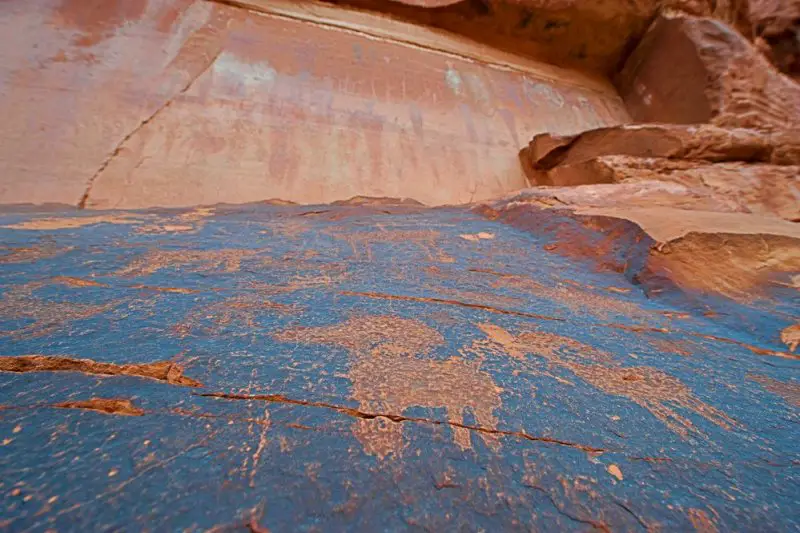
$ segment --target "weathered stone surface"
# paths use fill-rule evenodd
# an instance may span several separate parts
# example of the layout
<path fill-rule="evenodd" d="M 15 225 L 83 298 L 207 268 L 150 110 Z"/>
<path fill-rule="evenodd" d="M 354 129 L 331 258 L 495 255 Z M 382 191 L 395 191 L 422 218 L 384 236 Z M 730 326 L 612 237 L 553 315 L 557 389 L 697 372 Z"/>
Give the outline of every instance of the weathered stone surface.
<path fill-rule="evenodd" d="M 664 298 L 678 288 L 682 296 L 691 300 L 708 315 L 737 329 L 754 332 L 771 330 L 769 319 L 748 317 L 739 306 L 752 306 L 768 314 L 776 314 L 791 322 L 798 316 L 795 302 L 800 279 L 800 230 L 796 224 L 769 216 L 705 210 L 698 203 L 683 205 L 676 201 L 665 207 L 624 189 L 624 185 L 597 185 L 562 189 L 532 189 L 506 199 L 493 202 L 479 208 L 493 219 L 503 220 L 517 227 L 557 232 L 560 238 L 546 250 L 566 257 L 587 259 L 600 271 L 623 272 L 654 297 Z M 604 234 L 603 239 L 589 239 L 562 220 L 565 214 L 573 219 L 578 228 L 591 228 Z M 642 247 L 642 236 L 630 232 L 630 225 L 644 232 L 650 242 Z M 613 194 L 619 201 L 610 201 Z"/>
<path fill-rule="evenodd" d="M 703 99 L 676 110 L 705 111 L 712 123 L 754 126 L 772 133 L 704 126 L 643 125 L 578 132 L 629 120 L 613 90 L 602 80 L 492 51 L 465 36 L 544 58 L 608 71 L 657 10 L 670 6 L 743 26 L 741 1 L 574 0 L 345 2 L 381 11 L 381 16 L 316 3 L 275 0 L 12 0 L 0 3 L 0 28 L 16 46 L 0 50 L 0 110 L 10 121 L 0 127 L 0 201 L 64 201 L 81 207 L 170 205 L 265 200 L 257 205 L 100 213 L 20 211 L 0 214 L 0 510 L 0 528 L 18 531 L 72 530 L 279 531 L 406 530 L 703 531 L 799 529 L 796 420 L 800 404 L 797 291 L 800 287 L 800 224 L 799 156 L 789 98 L 773 103 L 781 88 L 736 40 L 721 42 L 708 21 L 687 40 L 689 72 L 710 74 Z M 518 188 L 525 181 L 513 159 L 523 140 L 542 130 L 521 158 L 534 180 L 585 186 L 537 188 L 479 207 L 426 208 L 408 196 L 430 203 L 472 201 Z M 390 20 L 392 15 L 463 33 L 459 37 Z M 738 77 L 753 74 L 766 114 Z M 294 203 L 338 200 L 312 208 Z"/>
<path fill-rule="evenodd" d="M 549 170 L 555 167 L 573 165 L 598 157 L 612 155 L 653 158 L 686 159 L 714 162 L 737 161 L 774 163 L 783 165 L 800 164 L 800 129 L 772 134 L 746 129 L 727 129 L 708 125 L 635 124 L 586 131 L 575 136 L 558 136 L 550 134 L 542 134 L 535 136 L 527 148 L 523 149 L 519 157 L 529 159 L 525 166 L 539 170 Z"/>
<path fill-rule="evenodd" d="M 530 136 L 543 130 L 566 134 L 629 120 L 621 101 L 607 82 L 536 62 L 497 58 L 457 39 L 439 35 L 437 49 L 408 44 L 425 32 L 381 17 L 328 6 L 327 11 L 309 11 L 295 2 L 256 1 L 259 11 L 199 0 L 107 0 L 100 9 L 88 1 L 13 0 L 0 3 L 0 32 L 10 44 L 0 50 L 0 82 L 4 88 L 0 111 L 5 120 L 0 128 L 0 202 L 57 202 L 88 207 L 142 207 L 244 202 L 272 198 L 304 202 L 334 201 L 356 195 L 411 197 L 428 204 L 459 203 L 498 195 L 520 188 L 526 183 L 514 156 Z"/>
<path fill-rule="evenodd" d="M 783 220 L 773 214 L 774 208 L 765 205 L 770 195 L 765 193 L 760 199 L 747 200 L 745 193 L 720 194 L 714 190 L 705 189 L 697 183 L 674 181 L 635 181 L 630 182 L 562 187 L 535 187 L 486 204 L 493 208 L 509 209 L 513 207 L 530 205 L 545 209 L 565 209 L 585 214 L 629 213 L 626 217 L 635 222 L 654 239 L 665 242 L 684 236 L 690 232 L 727 233 L 741 233 L 746 234 L 761 233 L 800 238 L 800 227 L 788 220 Z M 772 196 L 779 196 L 786 191 L 772 191 Z"/>
<path fill-rule="evenodd" d="M 746 35 L 751 34 L 746 1 L 737 0 L 481 0 L 327 0 L 332 3 L 354 6 L 431 27 L 443 29 L 495 47 L 558 64 L 593 70 L 606 74 L 614 73 L 659 11 L 673 10 L 694 15 L 712 17 L 730 24 Z"/>
<path fill-rule="evenodd" d="M 634 120 L 644 122 L 661 122 L 687 124 L 708 122 L 725 127 L 742 127 L 769 130 L 796 129 L 800 123 L 800 85 L 779 72 L 741 35 L 731 27 L 715 19 L 667 13 L 657 19 L 627 61 L 617 79 L 617 85 Z"/>
<path fill-rule="evenodd" d="M 748 0 L 749 8 L 749 19 L 754 31 L 756 42 L 759 47 L 778 69 L 800 81 L 800 16 L 800 3 L 795 0 Z"/>
<path fill-rule="evenodd" d="M 790 351 L 797 314 L 786 278 L 755 279 L 769 306 L 720 298 L 690 284 L 681 289 L 659 278 L 650 257 L 656 242 L 634 224 L 613 216 L 583 215 L 521 203 L 486 212 L 493 220 L 464 208 L 428 208 L 359 201 L 353 205 L 287 206 L 265 205 L 109 213 L 21 213 L 0 215 L 0 237 L 11 249 L 31 251 L 0 268 L 0 383 L 0 468 L 2 527 L 11 531 L 139 531 L 155 527 L 171 531 L 381 531 L 404 530 L 684 531 L 702 528 L 783 531 L 797 530 L 796 428 L 799 355 Z M 730 279 L 713 262 L 715 249 L 736 251 L 715 258 L 732 262 L 739 256 L 728 235 L 700 246 L 711 280 Z M 785 249 L 766 226 L 750 225 L 765 238 L 760 262 Z M 34 332 L 23 313 L 34 307 L 38 318 L 61 318 Z M 687 257 L 674 238 L 660 253 Z M 95 313 L 64 313 L 81 306 Z"/>
<path fill-rule="evenodd" d="M 656 205 L 726 212 L 754 213 L 782 218 L 792 221 L 800 220 L 800 166 L 738 163 L 715 163 L 657 158 L 639 158 L 624 156 L 603 156 L 581 162 L 557 167 L 548 171 L 533 170 L 530 176 L 533 184 L 562 187 L 598 184 L 608 184 L 604 187 L 585 188 L 580 186 L 572 195 L 577 203 L 601 201 L 603 205 L 623 204 Z M 558 189 L 559 197 L 568 192 L 564 189 Z M 542 194 L 549 195 L 550 189 L 543 189 Z"/>
<path fill-rule="evenodd" d="M 396 18 L 462 35 L 493 47 L 558 64 L 608 73 L 614 70 L 626 52 L 630 42 L 637 39 L 646 29 L 648 24 L 663 2 L 659 0 L 622 1 L 618 0 L 494 0 L 480 1 L 372 0 L 336 0 L 337 3 L 374 11 Z"/>
<path fill-rule="evenodd" d="M 746 304 L 754 300 L 767 300 L 767 306 L 781 307 L 779 302 L 769 300 L 769 285 L 777 283 L 784 283 L 800 273 L 800 232 L 794 231 L 791 236 L 762 233 L 758 233 L 757 226 L 750 228 L 753 234 L 716 232 L 701 219 L 697 231 L 691 232 L 651 251 L 646 266 L 641 275 L 641 280 L 649 277 L 665 279 L 691 294 L 717 295 Z M 729 222 L 746 224 L 750 221 L 739 216 Z"/>

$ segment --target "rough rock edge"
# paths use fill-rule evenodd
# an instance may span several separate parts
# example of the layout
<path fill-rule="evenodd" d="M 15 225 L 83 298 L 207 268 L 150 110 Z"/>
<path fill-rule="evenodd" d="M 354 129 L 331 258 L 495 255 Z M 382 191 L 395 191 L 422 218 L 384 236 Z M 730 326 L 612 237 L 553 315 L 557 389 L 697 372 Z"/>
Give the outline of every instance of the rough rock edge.
<path fill-rule="evenodd" d="M 524 166 L 537 170 L 546 171 L 558 166 L 572 164 L 605 155 L 623 155 L 635 157 L 656 157 L 672 159 L 686 159 L 719 162 L 737 161 L 770 163 L 780 165 L 800 165 L 800 129 L 770 133 L 744 128 L 724 128 L 708 124 L 693 125 L 659 124 L 631 124 L 593 129 L 572 136 L 560 136 L 547 133 L 536 135 L 527 147 L 521 151 L 520 157 L 529 159 Z"/>
<path fill-rule="evenodd" d="M 131 416 L 142 416 L 146 413 L 144 410 L 135 406 L 132 401 L 128 399 L 112 398 L 95 398 L 87 400 L 71 401 L 61 402 L 52 406 L 56 408 L 67 409 L 79 409 L 88 410 L 110 415 Z"/>
<path fill-rule="evenodd" d="M 82 359 L 59 356 L 33 355 L 21 356 L 0 356 L 0 372 L 13 372 L 17 373 L 36 372 L 81 372 L 89 374 L 104 376 L 113 376 L 124 375 L 151 379 L 175 385 L 194 387 L 203 387 L 202 383 L 184 376 L 182 367 L 172 361 L 160 361 L 151 363 L 119 365 L 113 363 L 99 362 L 89 359 Z"/>
<path fill-rule="evenodd" d="M 634 120 L 646 122 L 699 123 L 708 122 L 725 127 L 746 127 L 768 131 L 783 130 L 797 126 L 800 106 L 800 84 L 776 70 L 762 54 L 744 36 L 720 20 L 668 11 L 656 18 L 615 78 L 615 82 Z"/>
<path fill-rule="evenodd" d="M 504 199 L 475 206 L 475 211 L 491 219 L 507 223 L 521 230 L 548 224 L 565 227 L 563 217 L 577 221 L 579 231 L 553 249 L 554 253 L 585 261 L 596 269 L 617 271 L 653 296 L 666 292 L 676 294 L 711 310 L 715 309 L 720 296 L 750 308 L 759 308 L 767 312 L 774 309 L 775 298 L 783 298 L 787 287 L 798 289 L 800 285 L 785 282 L 800 270 L 800 228 L 788 222 L 745 214 L 713 213 L 664 208 L 627 209 L 623 207 L 604 209 L 581 209 L 545 195 L 545 189 L 532 189 Z M 800 357 L 790 353 L 771 351 L 766 352 L 750 347 L 754 353 L 796 360 Z M 601 247 L 597 241 L 586 237 L 586 232 L 603 234 Z M 733 327 L 754 326 L 737 322 Z"/>

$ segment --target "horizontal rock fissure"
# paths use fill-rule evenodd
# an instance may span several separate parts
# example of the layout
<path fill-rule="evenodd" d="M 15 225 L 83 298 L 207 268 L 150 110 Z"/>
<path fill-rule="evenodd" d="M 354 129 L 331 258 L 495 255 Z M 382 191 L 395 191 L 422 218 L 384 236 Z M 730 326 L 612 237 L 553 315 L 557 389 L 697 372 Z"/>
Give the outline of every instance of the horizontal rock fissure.
<path fill-rule="evenodd" d="M 315 407 L 332 410 L 351 417 L 370 420 L 384 418 L 396 423 L 408 422 L 433 425 L 447 425 L 487 434 L 515 437 L 537 442 L 541 442 L 578 449 L 585 452 L 596 453 L 606 453 L 607 449 L 546 437 L 533 436 L 524 432 L 495 429 L 449 421 L 444 421 L 418 417 L 412 417 L 389 413 L 374 413 L 364 412 L 353 408 L 322 402 L 293 399 L 279 394 L 253 395 L 216 392 L 210 393 L 195 393 L 196 396 L 216 398 L 230 400 L 238 400 L 261 401 L 311 407 Z"/>
<path fill-rule="evenodd" d="M 777 357 L 788 359 L 800 360 L 800 355 L 796 355 L 789 353 L 781 352 L 764 348 L 760 348 L 737 340 L 685 330 L 670 330 L 665 328 L 617 324 L 611 323 L 603 323 L 596 325 L 599 327 L 624 330 L 636 332 L 642 332 L 666 334 L 673 333 L 678 335 L 687 336 L 739 346 L 747 349 L 756 355 Z"/>
<path fill-rule="evenodd" d="M 686 333 L 696 337 L 697 337 L 724 343 L 731 344 L 746 348 L 755 354 L 765 356 L 770 356 L 793 360 L 800 360 L 800 355 L 795 355 L 790 353 L 782 352 L 756 347 L 737 340 L 717 336 L 690 332 Z"/>
<path fill-rule="evenodd" d="M 536 319 L 563 322 L 567 320 L 563 318 L 554 317 L 532 313 L 503 309 L 480 304 L 475 304 L 456 300 L 431 297 L 421 297 L 370 292 L 346 291 L 340 291 L 339 294 L 347 296 L 365 297 L 368 298 L 433 303 L 443 304 L 483 310 L 493 313 L 500 314 L 518 316 Z"/>
<path fill-rule="evenodd" d="M 497 308 L 480 304 L 476 304 L 455 300 L 430 297 L 421 297 L 370 292 L 346 291 L 339 291 L 340 295 L 381 299 L 444 304 L 482 310 L 498 314 L 510 315 L 549 321 L 565 322 L 567 320 L 562 318 Z M 677 333 L 741 346 L 758 355 L 779 357 L 789 359 L 800 360 L 800 356 L 757 347 L 738 341 L 721 337 L 706 335 L 689 331 L 672 331 L 666 328 L 657 327 L 628 325 L 609 323 L 598 324 L 598 326 L 606 328 L 628 330 L 638 332 L 646 332 L 666 334 L 671 333 Z"/>
<path fill-rule="evenodd" d="M 372 39 L 438 54 L 470 62 L 476 62 L 490 68 L 523 73 L 529 73 L 528 69 L 522 68 L 511 63 L 493 61 L 473 55 L 417 42 L 394 35 L 388 35 L 341 23 L 312 16 L 306 16 L 296 13 L 289 13 L 270 9 L 255 4 L 246 0 L 204 0 L 207 2 L 227 6 L 232 8 L 239 9 L 258 15 L 307 23 L 320 27 L 342 31 Z"/>

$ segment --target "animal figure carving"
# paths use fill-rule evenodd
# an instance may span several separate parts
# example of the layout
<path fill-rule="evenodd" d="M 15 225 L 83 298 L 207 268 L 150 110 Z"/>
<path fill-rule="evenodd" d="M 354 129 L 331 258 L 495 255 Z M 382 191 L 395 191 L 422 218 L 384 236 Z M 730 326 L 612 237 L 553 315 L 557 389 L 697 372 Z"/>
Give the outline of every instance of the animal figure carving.
<path fill-rule="evenodd" d="M 36 291 L 48 285 L 63 285 L 69 287 L 75 287 L 75 282 L 69 278 L 53 278 L 47 281 L 39 281 L 10 286 L 0 298 L 0 318 L 7 320 L 21 320 L 30 322 L 12 331 L 0 331 L 0 337 L 9 336 L 16 338 L 34 338 L 52 334 L 72 322 L 91 318 L 113 310 L 122 302 L 118 300 L 102 304 L 92 304 L 66 300 L 55 300 L 38 296 Z"/>
<path fill-rule="evenodd" d="M 535 331 L 514 335 L 500 327 L 492 324 L 482 324 L 478 327 L 487 335 L 489 342 L 512 357 L 523 361 L 528 353 L 544 358 L 552 364 L 567 369 L 587 383 L 607 394 L 624 397 L 646 409 L 670 429 L 683 437 L 687 437 L 690 431 L 701 433 L 689 419 L 679 414 L 674 407 L 690 410 L 726 430 L 740 425 L 721 411 L 695 397 L 687 386 L 676 378 L 657 369 L 645 366 L 633 367 L 622 367 L 607 353 L 573 339 L 552 333 Z"/>
<path fill-rule="evenodd" d="M 687 437 L 690 431 L 699 432 L 690 420 L 677 412 L 670 406 L 676 406 L 692 411 L 726 430 L 739 424 L 723 412 L 694 397 L 690 389 L 678 379 L 651 367 L 633 367 L 627 368 L 569 363 L 564 365 L 586 382 L 608 394 L 625 397 L 647 410 L 670 429 L 683 437 Z"/>
<path fill-rule="evenodd" d="M 251 332 L 258 331 L 258 317 L 266 313 L 282 314 L 294 312 L 295 308 L 291 306 L 273 302 L 256 293 L 231 297 L 206 306 L 200 305 L 190 311 L 181 323 L 174 326 L 173 331 L 177 334 L 183 336 L 193 334 L 218 335 L 229 328 L 237 328 Z"/>
<path fill-rule="evenodd" d="M 431 261 L 443 263 L 452 263 L 453 259 L 441 250 L 437 244 L 440 232 L 429 230 L 406 230 L 388 229 L 382 227 L 377 231 L 352 232 L 342 235 L 334 233 L 334 237 L 346 240 L 350 244 L 354 257 L 362 257 L 361 249 L 366 257 L 367 261 L 372 261 L 373 257 L 372 245 L 380 243 L 409 243 L 418 247 Z"/>
<path fill-rule="evenodd" d="M 353 384 L 353 396 L 359 403 L 359 411 L 369 416 L 358 420 L 352 429 L 367 453 L 383 458 L 392 453 L 396 454 L 403 448 L 403 425 L 383 415 L 401 416 L 410 407 L 442 408 L 446 409 L 448 421 L 458 424 L 453 426 L 453 440 L 462 450 L 471 448 L 470 430 L 463 426 L 465 413 L 471 412 L 478 427 L 494 428 L 497 421 L 493 411 L 501 406 L 500 392 L 490 375 L 480 369 L 480 361 L 470 362 L 454 356 L 444 361 L 421 357 L 445 342 L 438 332 L 418 321 L 389 316 L 350 317 L 346 322 L 326 327 L 298 328 L 278 333 L 274 336 L 278 341 L 336 345 L 347 349 L 352 359 L 349 376 Z M 489 447 L 496 447 L 498 442 L 483 431 L 480 436 Z"/>
<path fill-rule="evenodd" d="M 175 268 L 183 266 L 192 267 L 189 271 L 194 272 L 210 272 L 223 271 L 229 273 L 239 271 L 243 259 L 257 256 L 260 250 L 240 249 L 222 249 L 209 251 L 197 250 L 151 250 L 134 260 L 127 266 L 116 273 L 118 276 L 133 277 L 147 276 L 168 268 Z"/>

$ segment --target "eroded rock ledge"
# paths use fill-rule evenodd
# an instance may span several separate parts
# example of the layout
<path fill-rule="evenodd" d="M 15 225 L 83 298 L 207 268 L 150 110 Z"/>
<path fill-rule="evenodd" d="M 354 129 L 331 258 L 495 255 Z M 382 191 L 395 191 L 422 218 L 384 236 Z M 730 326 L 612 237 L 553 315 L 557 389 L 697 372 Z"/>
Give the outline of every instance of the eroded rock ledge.
<path fill-rule="evenodd" d="M 719 19 L 665 11 L 655 21 L 615 79 L 635 124 L 594 129 L 575 135 L 538 134 L 519 154 L 523 169 L 534 188 L 490 205 L 501 214 L 522 208 L 563 210 L 592 219 L 610 217 L 632 221 L 655 241 L 636 277 L 643 284 L 658 285 L 663 280 L 688 292 L 715 295 L 742 302 L 762 299 L 767 303 L 777 288 L 796 291 L 800 277 L 800 196 L 800 84 L 776 70 L 742 34 Z"/>

